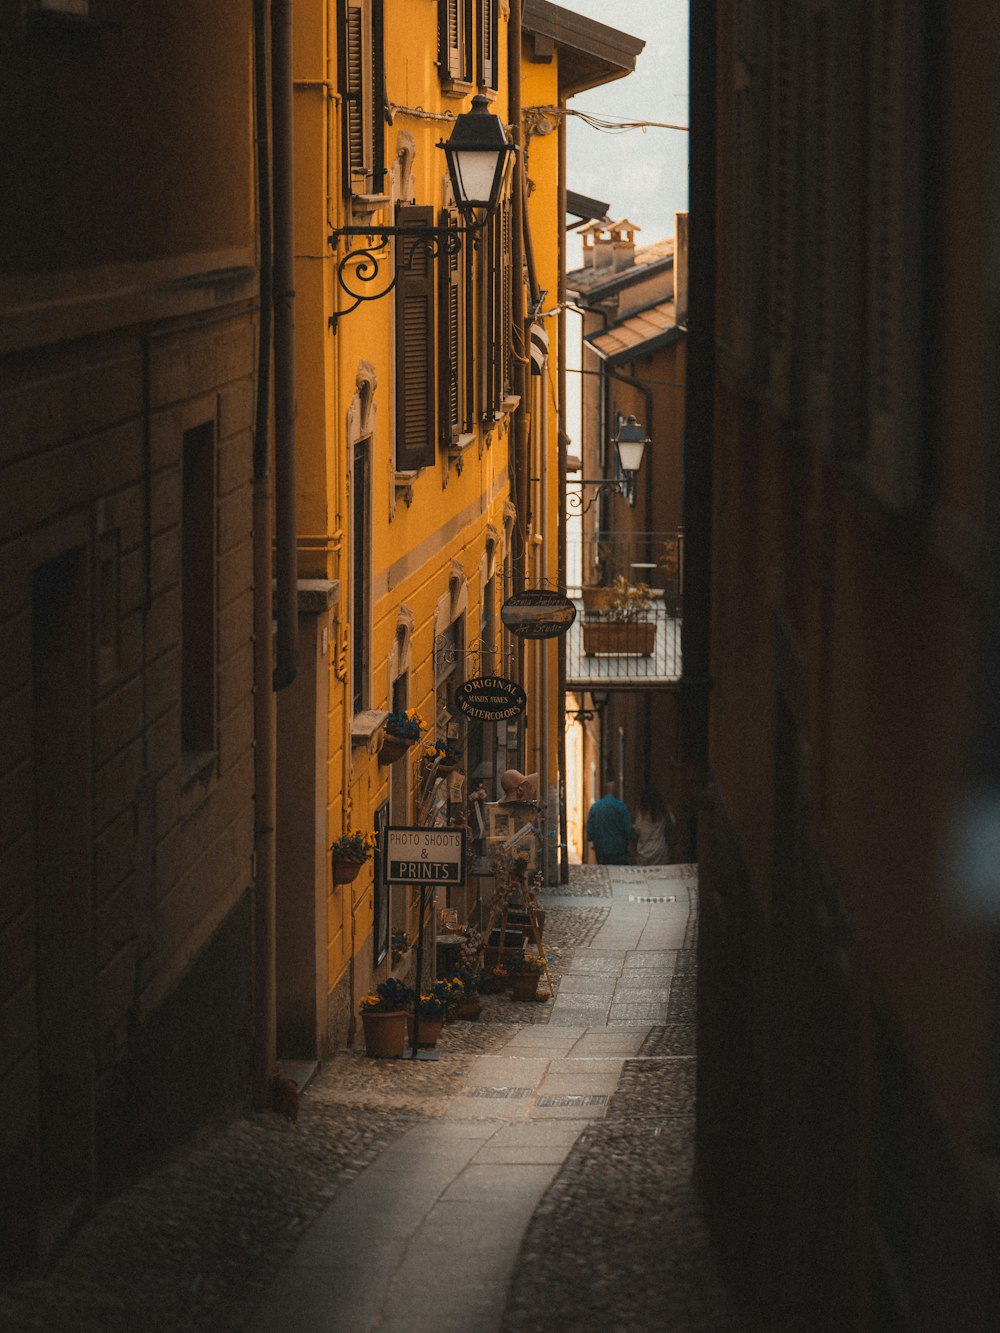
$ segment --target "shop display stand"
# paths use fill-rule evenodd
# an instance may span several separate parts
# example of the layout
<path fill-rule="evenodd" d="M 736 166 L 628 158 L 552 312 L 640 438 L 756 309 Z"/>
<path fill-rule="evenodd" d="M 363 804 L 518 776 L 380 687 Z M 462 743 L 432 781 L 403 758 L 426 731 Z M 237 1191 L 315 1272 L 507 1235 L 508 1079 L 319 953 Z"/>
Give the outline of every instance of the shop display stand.
<path fill-rule="evenodd" d="M 516 866 L 502 864 L 498 861 L 495 869 L 497 890 L 492 902 L 483 935 L 483 944 L 481 948 L 481 966 L 485 966 L 485 951 L 494 928 L 499 921 L 499 936 L 498 957 L 502 965 L 507 955 L 522 952 L 519 947 L 505 945 L 509 913 L 511 909 L 523 912 L 528 916 L 528 927 L 539 956 L 543 961 L 543 969 L 549 988 L 549 997 L 554 997 L 556 992 L 554 982 L 547 961 L 542 941 L 542 933 L 538 918 L 539 905 L 537 895 L 518 872 Z"/>

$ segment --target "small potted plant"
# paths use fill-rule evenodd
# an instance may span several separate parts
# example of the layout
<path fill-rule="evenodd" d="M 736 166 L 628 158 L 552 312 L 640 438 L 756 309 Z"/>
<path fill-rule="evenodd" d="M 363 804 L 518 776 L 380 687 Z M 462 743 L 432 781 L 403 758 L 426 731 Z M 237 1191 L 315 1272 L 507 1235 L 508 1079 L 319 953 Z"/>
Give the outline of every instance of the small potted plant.
<path fill-rule="evenodd" d="M 404 956 L 409 953 L 412 946 L 412 941 L 404 930 L 397 930 L 392 933 L 390 946 L 391 952 L 391 962 L 394 968 Z"/>
<path fill-rule="evenodd" d="M 344 884 L 352 882 L 357 876 L 361 868 L 372 856 L 376 846 L 377 838 L 374 832 L 353 831 L 343 834 L 332 843 L 331 850 L 333 884 Z"/>
<path fill-rule="evenodd" d="M 623 575 L 619 575 L 610 586 L 606 608 L 601 618 L 585 622 L 583 628 L 585 655 L 591 656 L 599 654 L 648 656 L 652 654 L 655 642 L 656 622 L 648 618 L 652 605 L 650 590 L 646 583 L 633 583 Z"/>
<path fill-rule="evenodd" d="M 502 993 L 508 986 L 508 969 L 501 963 L 497 963 L 483 973 L 481 987 L 483 994 Z"/>
<path fill-rule="evenodd" d="M 419 1022 L 417 1042 L 418 1047 L 432 1047 L 436 1044 L 443 1027 L 447 1010 L 446 994 L 449 983 L 440 981 L 435 983 L 429 993 L 421 993 L 417 1007 Z"/>
<path fill-rule="evenodd" d="M 424 762 L 427 767 L 440 775 L 450 774 L 456 768 L 461 756 L 461 751 L 454 742 L 446 739 L 434 741 L 425 748 L 424 755 Z"/>
<path fill-rule="evenodd" d="M 391 977 L 380 983 L 362 1000 L 360 1008 L 364 1033 L 366 1054 L 374 1058 L 396 1058 L 403 1055 L 405 1047 L 407 1012 L 414 999 L 414 990 L 397 979 Z"/>
<path fill-rule="evenodd" d="M 416 708 L 396 710 L 388 714 L 384 727 L 384 732 L 379 752 L 379 762 L 384 765 L 392 764 L 402 757 L 418 739 L 427 725 Z"/>
<path fill-rule="evenodd" d="M 546 960 L 541 956 L 525 954 L 510 965 L 514 1000 L 536 1000 L 538 983 Z"/>

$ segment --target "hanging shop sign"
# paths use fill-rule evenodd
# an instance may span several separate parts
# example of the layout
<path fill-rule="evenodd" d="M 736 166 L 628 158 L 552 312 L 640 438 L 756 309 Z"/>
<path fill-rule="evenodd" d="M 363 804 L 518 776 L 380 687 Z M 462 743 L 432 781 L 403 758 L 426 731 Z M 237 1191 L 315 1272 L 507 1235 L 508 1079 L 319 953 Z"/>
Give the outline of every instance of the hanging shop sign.
<path fill-rule="evenodd" d="M 524 713 L 526 706 L 526 694 L 522 687 L 510 679 L 499 676 L 475 677 L 466 681 L 457 688 L 455 697 L 457 706 L 464 715 L 474 720 L 487 721 L 499 721 L 517 718 Z"/>
<path fill-rule="evenodd" d="M 465 828 L 429 828 L 417 826 L 389 826 L 386 830 L 386 883 L 422 886 L 442 885 L 461 886 L 465 881 Z"/>
<path fill-rule="evenodd" d="M 568 631 L 576 616 L 575 604 L 563 593 L 554 589 L 529 589 L 511 596 L 501 606 L 501 618 L 506 628 L 519 637 L 529 639 L 543 639 L 560 636 Z"/>

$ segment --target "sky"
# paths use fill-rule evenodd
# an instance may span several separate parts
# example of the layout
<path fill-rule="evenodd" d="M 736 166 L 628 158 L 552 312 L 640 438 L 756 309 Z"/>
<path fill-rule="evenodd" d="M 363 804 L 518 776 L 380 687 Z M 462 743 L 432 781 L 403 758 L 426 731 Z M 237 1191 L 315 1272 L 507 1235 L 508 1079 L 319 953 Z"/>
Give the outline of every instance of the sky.
<path fill-rule="evenodd" d="M 612 219 L 627 217 L 641 228 L 638 244 L 647 244 L 673 234 L 675 212 L 687 210 L 688 136 L 686 132 L 654 128 L 617 133 L 600 132 L 571 115 L 567 132 L 568 189 L 608 202 Z M 635 72 L 624 79 L 579 94 L 569 102 L 569 107 L 612 118 L 641 119 L 688 125 L 688 0 L 559 0 L 563 7 L 647 42 L 637 60 Z M 571 250 L 569 268 L 577 266 Z"/>

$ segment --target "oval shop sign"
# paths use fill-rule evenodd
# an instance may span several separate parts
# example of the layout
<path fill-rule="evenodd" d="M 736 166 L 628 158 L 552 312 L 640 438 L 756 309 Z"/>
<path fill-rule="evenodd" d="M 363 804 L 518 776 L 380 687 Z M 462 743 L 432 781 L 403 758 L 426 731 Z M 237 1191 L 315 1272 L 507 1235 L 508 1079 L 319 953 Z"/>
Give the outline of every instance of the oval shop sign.
<path fill-rule="evenodd" d="M 522 687 L 508 678 L 496 676 L 470 678 L 456 689 L 456 703 L 460 711 L 470 719 L 485 721 L 498 721 L 520 717 L 526 707 L 526 694 Z"/>
<path fill-rule="evenodd" d="M 576 606 L 563 592 L 552 589 L 529 589 L 509 597 L 501 606 L 501 618 L 507 629 L 521 638 L 540 639 L 556 637 L 568 631 L 576 616 Z"/>

